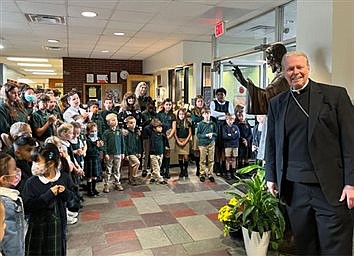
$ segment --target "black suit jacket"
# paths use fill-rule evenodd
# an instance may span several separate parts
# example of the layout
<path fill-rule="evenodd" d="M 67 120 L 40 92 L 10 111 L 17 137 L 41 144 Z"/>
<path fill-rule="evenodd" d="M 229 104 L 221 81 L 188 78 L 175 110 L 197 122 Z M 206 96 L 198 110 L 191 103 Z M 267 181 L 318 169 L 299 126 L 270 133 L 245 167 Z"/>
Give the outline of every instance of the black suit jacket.
<path fill-rule="evenodd" d="M 308 130 L 308 146 L 311 160 L 322 190 L 329 203 L 333 205 L 338 205 L 344 185 L 354 185 L 354 110 L 349 97 L 345 89 L 340 87 L 317 83 L 309 79 L 310 93 L 310 100 Z M 290 90 L 273 98 L 270 102 L 268 109 L 268 120 L 266 150 L 266 180 L 276 182 L 278 186 L 280 196 L 283 197 L 284 186 L 284 180 L 286 176 L 283 157 L 285 129 L 285 116 L 290 96 Z"/>

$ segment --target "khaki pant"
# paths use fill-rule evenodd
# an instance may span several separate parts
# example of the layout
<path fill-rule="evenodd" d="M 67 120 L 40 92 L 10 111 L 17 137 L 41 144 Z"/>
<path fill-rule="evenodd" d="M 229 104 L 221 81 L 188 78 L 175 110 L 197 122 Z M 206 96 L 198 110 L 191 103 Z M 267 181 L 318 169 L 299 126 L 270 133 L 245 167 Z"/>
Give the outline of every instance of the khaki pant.
<path fill-rule="evenodd" d="M 205 146 L 199 146 L 200 154 L 200 175 L 205 176 L 205 175 L 210 176 L 212 176 L 214 163 L 215 145 L 215 141 L 213 141 L 213 142 Z M 206 156 L 208 156 L 208 164 L 206 161 Z M 207 171 L 205 170 L 208 169 Z"/>
<path fill-rule="evenodd" d="M 160 174 L 160 168 L 162 164 L 163 155 L 162 154 L 160 155 L 150 155 L 150 160 L 151 164 L 152 174 L 151 172 L 153 178 L 157 179 L 159 181 L 163 181 L 163 177 Z"/>
<path fill-rule="evenodd" d="M 114 180 L 113 183 L 116 184 L 120 184 L 120 175 L 121 159 L 121 155 L 109 155 L 110 158 L 109 159 L 105 159 L 105 164 L 106 166 L 104 176 L 104 184 L 107 185 L 109 184 L 111 176 L 113 176 Z"/>

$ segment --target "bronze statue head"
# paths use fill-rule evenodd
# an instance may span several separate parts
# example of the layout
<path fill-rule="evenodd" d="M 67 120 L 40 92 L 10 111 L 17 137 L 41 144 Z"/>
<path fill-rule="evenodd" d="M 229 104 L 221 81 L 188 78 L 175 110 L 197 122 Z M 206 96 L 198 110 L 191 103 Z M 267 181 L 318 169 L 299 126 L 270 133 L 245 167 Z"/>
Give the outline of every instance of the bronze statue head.
<path fill-rule="evenodd" d="M 279 43 L 278 43 L 268 47 L 265 51 L 266 55 L 267 63 L 272 69 L 273 74 L 274 73 L 278 70 L 279 71 L 281 71 L 281 64 L 282 58 L 287 52 L 287 51 L 284 45 Z"/>

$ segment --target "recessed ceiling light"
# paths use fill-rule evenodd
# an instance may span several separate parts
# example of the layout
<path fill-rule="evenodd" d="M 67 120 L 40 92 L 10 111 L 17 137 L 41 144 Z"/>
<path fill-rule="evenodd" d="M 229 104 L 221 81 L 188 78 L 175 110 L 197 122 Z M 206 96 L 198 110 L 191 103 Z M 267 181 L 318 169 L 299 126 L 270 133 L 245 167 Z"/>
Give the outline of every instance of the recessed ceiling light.
<path fill-rule="evenodd" d="M 126 34 L 122 32 L 116 32 L 112 34 L 119 36 L 123 36 Z"/>
<path fill-rule="evenodd" d="M 56 39 L 48 39 L 47 42 L 52 43 L 59 43 L 60 41 Z"/>
<path fill-rule="evenodd" d="M 57 73 L 53 73 L 43 72 L 32 72 L 32 74 L 37 75 L 57 75 Z"/>
<path fill-rule="evenodd" d="M 31 58 L 15 57 L 8 57 L 7 59 L 11 61 L 17 61 L 32 62 L 48 62 L 48 59 L 40 58 Z"/>
<path fill-rule="evenodd" d="M 55 71 L 50 69 L 44 70 L 46 69 L 24 69 L 24 71 L 29 72 L 47 72 L 52 73 Z"/>
<path fill-rule="evenodd" d="M 81 15 L 85 17 L 96 17 L 97 15 L 97 13 L 89 11 L 84 11 L 86 12 L 82 12 Z"/>
<path fill-rule="evenodd" d="M 108 53 L 110 51 L 106 50 L 101 50 L 102 53 Z"/>
<path fill-rule="evenodd" d="M 0 45 L 0 49 L 4 49 L 4 47 L 1 43 Z"/>
<path fill-rule="evenodd" d="M 34 63 L 17 63 L 18 66 L 33 67 L 52 67 L 52 64 L 48 64 Z"/>

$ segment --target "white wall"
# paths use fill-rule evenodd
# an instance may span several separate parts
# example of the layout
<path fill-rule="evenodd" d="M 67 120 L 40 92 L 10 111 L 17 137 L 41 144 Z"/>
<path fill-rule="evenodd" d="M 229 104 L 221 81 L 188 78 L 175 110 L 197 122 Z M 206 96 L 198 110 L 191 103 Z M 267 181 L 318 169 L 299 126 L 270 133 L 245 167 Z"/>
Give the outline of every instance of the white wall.
<path fill-rule="evenodd" d="M 346 88 L 351 98 L 354 99 L 354 65 L 353 61 L 354 57 L 354 1 L 346 1 L 329 0 L 325 1 L 297 1 L 297 50 L 305 52 L 309 56 L 311 70 L 310 77 L 316 81 L 332 84 L 340 85 Z"/>
<path fill-rule="evenodd" d="M 346 88 L 352 100 L 354 100 L 354 30 L 354 1 L 334 1 L 333 8 L 333 44 L 332 53 L 333 57 L 332 78 L 332 83 L 337 84 Z"/>

